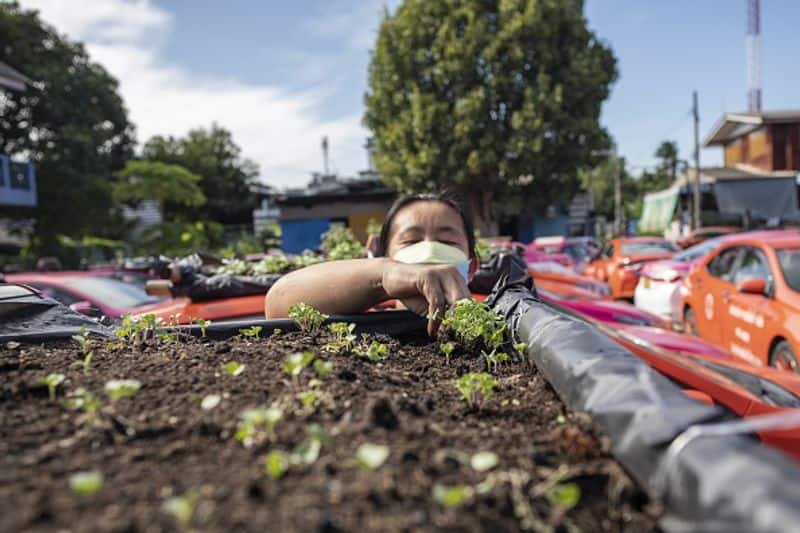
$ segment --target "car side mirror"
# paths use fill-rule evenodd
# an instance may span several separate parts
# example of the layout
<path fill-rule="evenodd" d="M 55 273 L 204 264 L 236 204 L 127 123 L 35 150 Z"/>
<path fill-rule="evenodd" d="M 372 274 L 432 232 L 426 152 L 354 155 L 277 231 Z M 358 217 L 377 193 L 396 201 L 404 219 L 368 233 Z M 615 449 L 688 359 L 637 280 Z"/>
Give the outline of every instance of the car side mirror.
<path fill-rule="evenodd" d="M 746 294 L 751 294 L 764 295 L 766 291 L 766 280 L 763 278 L 749 278 L 743 280 L 737 284 L 737 291 Z"/>
<path fill-rule="evenodd" d="M 68 307 L 74 311 L 78 313 L 86 316 L 95 318 L 98 317 L 102 314 L 100 309 L 88 301 L 84 300 L 72 304 Z"/>

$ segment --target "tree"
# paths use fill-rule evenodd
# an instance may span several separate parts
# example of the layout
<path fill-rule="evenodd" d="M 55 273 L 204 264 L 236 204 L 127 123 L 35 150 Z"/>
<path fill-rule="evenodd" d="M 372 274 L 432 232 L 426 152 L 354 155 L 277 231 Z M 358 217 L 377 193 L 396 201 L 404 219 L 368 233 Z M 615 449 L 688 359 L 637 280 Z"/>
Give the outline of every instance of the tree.
<path fill-rule="evenodd" d="M 166 202 L 188 207 L 198 207 L 206 204 L 206 198 L 198 185 L 201 178 L 178 165 L 164 163 L 156 161 L 149 161 L 137 160 L 128 162 L 123 170 L 116 174 L 120 180 L 113 185 L 113 197 L 117 202 L 136 203 L 149 199 L 157 201 L 162 209 L 162 219 L 166 220 L 163 207 Z"/>
<path fill-rule="evenodd" d="M 19 70 L 34 81 L 26 91 L 16 92 L 0 89 L 0 151 L 29 158 L 35 163 L 38 189 L 38 208 L 3 209 L 11 217 L 36 219 L 33 247 L 40 253 L 55 253 L 59 248 L 59 234 L 76 237 L 88 234 L 118 238 L 121 225 L 115 217 L 111 195 L 110 181 L 112 173 L 122 168 L 126 160 L 131 157 L 135 131 L 118 91 L 117 81 L 101 66 L 91 61 L 82 44 L 68 40 L 40 20 L 37 12 L 24 10 L 15 2 L 2 2 L 0 6 L 0 60 Z"/>
<path fill-rule="evenodd" d="M 423 191 L 448 187 L 464 195 L 483 232 L 492 231 L 493 205 L 505 205 L 504 211 L 568 202 L 578 187 L 577 171 L 592 160 L 592 152 L 608 148 L 608 136 L 598 121 L 602 102 L 608 97 L 610 84 L 616 77 L 616 61 L 611 51 L 588 29 L 581 0 L 405 0 L 394 13 L 384 15 L 370 64 L 365 123 L 375 133 L 375 161 L 382 179 L 401 191 Z"/>
<path fill-rule="evenodd" d="M 614 185 L 615 175 L 618 170 L 620 175 L 622 215 L 625 220 L 639 217 L 642 205 L 640 180 L 635 179 L 626 168 L 625 158 L 619 158 L 617 163 L 611 157 L 590 168 L 583 169 L 578 173 L 581 186 L 585 189 L 591 189 L 595 204 L 595 215 L 603 216 L 608 220 L 613 220 L 615 216 L 615 198 Z"/>
<path fill-rule="evenodd" d="M 677 177 L 677 170 L 679 161 L 678 156 L 678 149 L 676 141 L 663 141 L 657 149 L 654 155 L 660 159 L 659 170 L 665 174 L 669 180 L 669 184 L 673 184 Z"/>
<path fill-rule="evenodd" d="M 256 163 L 241 157 L 241 149 L 234 143 L 231 132 L 213 123 L 210 129 L 199 128 L 191 131 L 184 137 L 178 138 L 171 136 L 154 136 L 144 144 L 142 157 L 146 160 L 157 161 L 179 165 L 200 177 L 199 186 L 208 201 L 201 208 L 189 207 L 170 203 L 165 206 L 167 212 L 182 213 L 185 218 L 210 220 L 225 224 L 252 224 L 252 210 L 256 207 L 257 199 L 250 191 L 250 186 L 259 172 Z"/>

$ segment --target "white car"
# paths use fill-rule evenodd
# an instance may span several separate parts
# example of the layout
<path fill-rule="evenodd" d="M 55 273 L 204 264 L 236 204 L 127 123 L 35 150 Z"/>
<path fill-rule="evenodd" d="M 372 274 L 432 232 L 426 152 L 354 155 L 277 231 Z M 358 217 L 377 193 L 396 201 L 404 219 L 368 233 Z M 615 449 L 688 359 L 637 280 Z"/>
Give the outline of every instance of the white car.
<path fill-rule="evenodd" d="M 697 263 L 723 243 L 723 238 L 714 238 L 703 242 L 680 252 L 669 259 L 645 263 L 642 267 L 639 280 L 634 293 L 634 304 L 644 310 L 674 322 L 673 311 L 673 303 L 683 278 L 692 268 Z"/>

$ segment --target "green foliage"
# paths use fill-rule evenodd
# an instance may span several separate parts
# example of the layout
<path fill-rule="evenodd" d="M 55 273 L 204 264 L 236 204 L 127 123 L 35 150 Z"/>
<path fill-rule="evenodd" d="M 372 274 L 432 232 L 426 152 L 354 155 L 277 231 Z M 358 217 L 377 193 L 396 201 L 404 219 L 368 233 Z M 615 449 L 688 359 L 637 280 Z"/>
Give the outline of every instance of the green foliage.
<path fill-rule="evenodd" d="M 554 486 L 547 493 L 547 498 L 553 506 L 559 507 L 565 510 L 569 510 L 579 503 L 581 496 L 580 487 L 575 483 L 562 483 Z"/>
<path fill-rule="evenodd" d="M 207 328 L 212 324 L 212 321 L 201 318 L 196 318 L 192 320 L 192 324 L 196 325 L 200 328 L 202 337 L 205 337 Z"/>
<path fill-rule="evenodd" d="M 336 352 L 345 352 L 351 350 L 358 337 L 353 332 L 356 326 L 355 323 L 336 322 L 329 325 L 330 332 L 335 336 L 335 341 L 325 344 L 323 348 L 327 351 Z"/>
<path fill-rule="evenodd" d="M 375 363 L 387 357 L 388 355 L 388 345 L 373 340 L 369 345 L 366 350 L 358 347 L 354 348 L 353 352 L 359 356 L 364 357 Z"/>
<path fill-rule="evenodd" d="M 299 377 L 303 370 L 314 360 L 314 356 L 312 352 L 307 351 L 305 352 L 296 352 L 288 354 L 285 358 L 282 366 L 282 370 L 289 375 L 296 389 L 299 384 Z"/>
<path fill-rule="evenodd" d="M 527 343 L 523 342 L 519 342 L 521 343 L 517 343 L 514 345 L 514 349 L 518 352 L 523 355 L 525 355 L 527 348 Z"/>
<path fill-rule="evenodd" d="M 243 443 L 244 447 L 249 447 L 255 442 L 264 438 L 272 438 L 274 435 L 274 429 L 277 424 L 283 417 L 283 410 L 277 406 L 273 406 L 268 408 L 263 407 L 248 409 L 239 414 L 240 419 L 235 436 L 236 440 Z"/>
<path fill-rule="evenodd" d="M 433 486 L 433 497 L 436 502 L 445 507 L 452 508 L 457 508 L 462 506 L 472 497 L 473 489 L 469 486 L 460 484 L 450 486 L 439 484 Z"/>
<path fill-rule="evenodd" d="M 333 364 L 331 362 L 320 359 L 316 359 L 313 364 L 314 368 L 316 374 L 319 379 L 323 379 L 331 372 L 333 368 Z"/>
<path fill-rule="evenodd" d="M 488 370 L 496 372 L 497 368 L 500 363 L 508 361 L 510 358 L 508 354 L 501 352 L 499 352 L 495 349 L 488 353 L 482 351 L 482 354 L 486 362 Z"/>
<path fill-rule="evenodd" d="M 239 334 L 245 339 L 253 340 L 259 338 L 260 334 L 262 330 L 262 326 L 255 326 L 255 325 L 248 328 L 244 328 L 239 330 Z"/>
<path fill-rule="evenodd" d="M 26 75 L 32 82 L 25 91 L 0 90 L 0 152 L 11 155 L 20 155 L 35 162 L 36 170 L 38 205 L 34 208 L 3 207 L 3 217 L 36 219 L 35 232 L 31 245 L 34 255 L 60 255 L 63 261 L 68 255 L 58 242 L 59 234 L 74 238 L 89 234 L 104 238 L 121 239 L 124 226 L 113 208 L 109 176 L 121 168 L 132 153 L 135 142 L 135 131 L 118 90 L 118 83 L 101 65 L 92 61 L 83 45 L 69 39 L 61 32 L 43 22 L 36 11 L 21 7 L 15 2 L 0 2 L 0 60 Z"/>
<path fill-rule="evenodd" d="M 307 391 L 303 391 L 296 394 L 296 398 L 300 401 L 303 406 L 305 414 L 309 414 L 313 413 L 319 398 L 319 393 L 313 390 L 309 390 Z"/>
<path fill-rule="evenodd" d="M 504 319 L 485 303 L 471 300 L 465 299 L 459 301 L 446 312 L 441 325 L 453 333 L 458 343 L 467 348 L 472 348 L 477 343 L 481 343 L 490 351 L 498 349 L 503 345 L 506 326 Z"/>
<path fill-rule="evenodd" d="M 360 445 L 356 452 L 355 458 L 358 464 L 365 470 L 375 470 L 385 463 L 390 454 L 390 450 L 388 446 L 375 444 L 367 442 Z"/>
<path fill-rule="evenodd" d="M 382 178 L 401 192 L 422 192 L 449 187 L 466 193 L 479 223 L 490 220 L 492 204 L 504 207 L 506 214 L 568 201 L 577 189 L 576 170 L 591 162 L 591 152 L 607 146 L 607 134 L 598 122 L 602 105 L 616 76 L 615 59 L 610 49 L 591 32 L 583 13 L 583 3 L 560 0 L 507 0 L 500 2 L 461 1 L 456 3 L 413 1 L 405 1 L 382 21 L 369 69 L 369 88 L 366 98 L 365 123 L 375 134 L 375 163 Z"/>
<path fill-rule="evenodd" d="M 478 409 L 494 395 L 494 389 L 498 386 L 498 382 L 489 374 L 485 373 L 467 373 L 454 381 L 455 386 L 462 396 L 470 408 Z"/>
<path fill-rule="evenodd" d="M 290 467 L 289 457 L 285 452 L 278 450 L 272 450 L 267 455 L 265 459 L 265 463 L 267 474 L 272 480 L 277 480 L 283 477 Z"/>
<path fill-rule="evenodd" d="M 82 496 L 88 496 L 94 494 L 103 488 L 104 481 L 102 473 L 98 471 L 87 471 L 83 472 L 78 472 L 69 476 L 69 485 L 72 491 Z"/>
<path fill-rule="evenodd" d="M 322 234 L 322 241 L 320 248 L 327 256 L 331 260 L 336 260 L 362 258 L 366 256 L 366 251 L 363 246 L 354 235 L 351 229 L 343 226 L 332 226 L 327 231 Z"/>
<path fill-rule="evenodd" d="M 241 374 L 245 369 L 246 365 L 239 363 L 235 361 L 231 361 L 223 365 L 223 371 L 227 374 L 233 376 L 237 376 Z"/>
<path fill-rule="evenodd" d="M 452 354 L 455 349 L 455 344 L 449 341 L 440 344 L 440 349 L 445 356 L 446 364 L 450 364 L 450 358 Z"/>
<path fill-rule="evenodd" d="M 480 262 L 483 263 L 487 262 L 491 259 L 493 251 L 492 245 L 489 242 L 482 239 L 476 238 L 475 243 L 475 252 Z"/>
<path fill-rule="evenodd" d="M 64 403 L 68 409 L 82 409 L 89 420 L 93 420 L 97 411 L 101 405 L 101 401 L 85 388 L 81 387 L 69 394 L 67 399 Z"/>
<path fill-rule="evenodd" d="M 382 227 L 382 223 L 381 223 L 374 219 L 370 218 L 367 223 L 366 227 L 366 231 L 368 235 L 379 235 L 381 231 Z"/>
<path fill-rule="evenodd" d="M 124 342 L 133 343 L 145 342 L 157 338 L 165 332 L 163 328 L 164 324 L 163 320 L 155 315 L 149 313 L 141 316 L 134 317 L 129 314 L 123 315 L 122 320 L 122 326 L 115 331 L 115 335 Z"/>
<path fill-rule="evenodd" d="M 63 374 L 56 373 L 52 373 L 46 376 L 38 378 L 38 382 L 48 387 L 48 391 L 49 397 L 51 401 L 55 400 L 56 388 L 64 381 L 65 377 Z"/>
<path fill-rule="evenodd" d="M 78 335 L 77 334 L 70 337 L 78 343 L 84 356 L 83 360 L 72 364 L 75 366 L 80 366 L 83 370 L 83 374 L 88 374 L 93 356 L 92 348 L 95 343 L 88 337 L 88 330 L 85 325 L 80 327 Z"/>
<path fill-rule="evenodd" d="M 163 506 L 164 511 L 173 516 L 177 521 L 181 531 L 189 531 L 192 519 L 199 495 L 196 489 L 189 489 L 183 495 L 167 499 Z"/>
<path fill-rule="evenodd" d="M 255 275 L 276 274 L 285 273 L 300 268 L 324 261 L 324 257 L 315 253 L 306 251 L 302 254 L 292 256 L 279 252 L 268 254 L 259 261 L 255 262 L 238 259 L 231 260 L 224 265 L 217 269 L 216 273 L 221 274 L 248 275 Z"/>
<path fill-rule="evenodd" d="M 113 184 L 112 193 L 115 200 L 119 202 L 137 204 L 144 200 L 156 200 L 161 207 L 168 201 L 177 204 L 194 208 L 205 204 L 206 199 L 198 184 L 201 178 L 179 165 L 169 164 L 156 161 L 133 160 L 127 162 L 123 170 L 116 174 L 118 181 Z"/>
<path fill-rule="evenodd" d="M 105 383 L 104 388 L 105 393 L 109 396 L 110 399 L 115 400 L 126 397 L 132 397 L 141 387 L 141 382 L 134 379 L 121 379 L 119 380 L 110 380 Z"/>
<path fill-rule="evenodd" d="M 328 316 L 321 313 L 311 306 L 305 303 L 299 303 L 288 308 L 288 316 L 296 321 L 302 332 L 311 333 L 318 331 Z"/>

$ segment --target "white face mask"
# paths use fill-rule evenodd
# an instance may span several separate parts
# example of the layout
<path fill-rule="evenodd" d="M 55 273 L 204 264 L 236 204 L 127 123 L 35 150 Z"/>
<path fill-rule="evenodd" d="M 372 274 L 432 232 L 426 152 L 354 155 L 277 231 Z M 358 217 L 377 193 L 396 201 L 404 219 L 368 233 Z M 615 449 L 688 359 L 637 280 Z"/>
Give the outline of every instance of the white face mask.
<path fill-rule="evenodd" d="M 466 254 L 458 248 L 436 241 L 432 241 L 424 240 L 396 251 L 392 259 L 399 262 L 409 264 L 450 264 L 455 265 L 466 281 L 468 279 L 470 261 Z"/>

